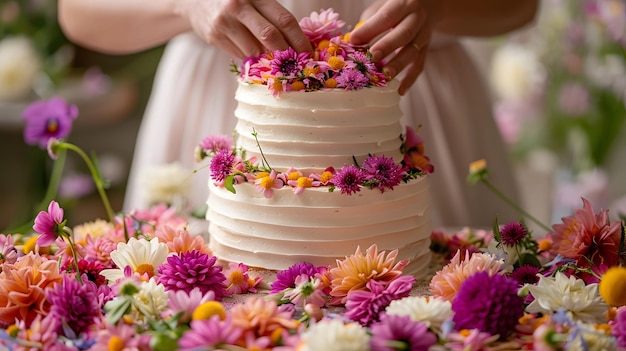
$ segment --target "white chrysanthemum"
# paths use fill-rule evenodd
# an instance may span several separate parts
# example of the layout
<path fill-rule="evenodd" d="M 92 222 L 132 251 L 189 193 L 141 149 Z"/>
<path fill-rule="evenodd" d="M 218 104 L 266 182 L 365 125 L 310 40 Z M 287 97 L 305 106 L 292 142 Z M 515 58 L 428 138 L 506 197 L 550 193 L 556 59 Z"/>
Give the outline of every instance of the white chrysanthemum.
<path fill-rule="evenodd" d="M 147 197 L 147 201 L 151 204 L 155 204 L 164 203 L 178 205 L 180 201 L 184 201 L 190 189 L 190 176 L 192 172 L 176 163 L 171 163 L 160 167 L 151 169 L 143 175 L 142 182 L 143 190 Z"/>
<path fill-rule="evenodd" d="M 8 37 L 0 41 L 0 100 L 6 100 L 15 99 L 24 96 L 30 91 L 34 81 L 41 68 L 41 60 L 32 42 L 29 38 L 22 36 L 17 36 L 13 37 Z"/>
<path fill-rule="evenodd" d="M 114 269 L 104 269 L 101 273 L 112 285 L 116 280 L 124 277 L 124 271 L 125 267 L 130 266 L 133 272 L 142 274 L 146 274 L 150 277 L 154 276 L 157 271 L 157 267 L 165 261 L 169 252 L 167 245 L 164 243 L 160 243 L 156 237 L 149 241 L 143 238 L 137 239 L 133 237 L 126 243 L 119 243 L 116 250 L 111 252 L 111 258 L 118 268 Z"/>
<path fill-rule="evenodd" d="M 115 229 L 113 224 L 105 220 L 99 219 L 90 222 L 86 222 L 80 225 L 75 226 L 73 230 L 74 235 L 76 242 L 84 242 L 88 234 L 92 239 L 93 239 L 107 236 L 111 231 Z"/>
<path fill-rule="evenodd" d="M 575 320 L 587 323 L 599 323 L 606 322 L 605 312 L 609 309 L 599 294 L 597 284 L 590 284 L 586 285 L 584 281 L 573 276 L 568 277 L 563 273 L 557 272 L 555 277 L 547 277 L 541 276 L 537 285 L 529 285 L 528 288 L 534 299 L 532 303 L 527 306 L 526 311 L 530 313 L 535 313 L 540 312 L 546 314 L 552 314 L 562 307 Z"/>
<path fill-rule="evenodd" d="M 616 343 L 615 337 L 600 330 L 596 330 L 593 325 L 587 325 L 580 323 L 572 329 L 571 333 L 576 333 L 576 337 L 568 344 L 567 351 L 595 351 L 618 350 Z M 584 338 L 584 344 L 582 343 Z"/>
<path fill-rule="evenodd" d="M 330 320 L 323 320 L 313 325 L 306 331 L 302 335 L 303 346 L 302 351 L 364 351 L 369 350 L 369 341 L 370 337 L 364 327 L 357 323 L 351 323 L 345 324 L 341 319 L 334 319 Z"/>
<path fill-rule="evenodd" d="M 152 278 L 141 284 L 139 292 L 133 296 L 134 299 L 133 304 L 139 314 L 138 319 L 143 320 L 142 316 L 151 319 L 159 319 L 162 313 L 168 310 L 168 296 L 163 285 L 161 284 L 157 284 L 155 278 Z"/>
<path fill-rule="evenodd" d="M 390 315 L 408 316 L 414 321 L 418 321 L 426 323 L 433 331 L 440 333 L 443 322 L 452 315 L 451 302 L 434 297 L 420 296 L 411 296 L 392 301 L 386 309 L 386 313 Z"/>
<path fill-rule="evenodd" d="M 490 77 L 492 85 L 496 93 L 504 100 L 519 101 L 526 99 L 533 92 L 537 90 L 537 86 L 541 82 L 543 74 L 543 68 L 536 54 L 527 48 L 518 44 L 511 43 L 499 47 L 493 56 Z"/>

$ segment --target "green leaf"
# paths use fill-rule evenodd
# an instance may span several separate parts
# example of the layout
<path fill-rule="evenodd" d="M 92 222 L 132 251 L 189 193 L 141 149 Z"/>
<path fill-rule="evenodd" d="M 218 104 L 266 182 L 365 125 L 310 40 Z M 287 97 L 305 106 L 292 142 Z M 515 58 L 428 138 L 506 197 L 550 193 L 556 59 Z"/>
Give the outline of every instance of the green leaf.
<path fill-rule="evenodd" d="M 224 180 L 224 187 L 229 191 L 234 194 L 236 194 L 236 191 L 234 187 L 235 181 L 235 179 L 233 175 L 228 175 Z"/>

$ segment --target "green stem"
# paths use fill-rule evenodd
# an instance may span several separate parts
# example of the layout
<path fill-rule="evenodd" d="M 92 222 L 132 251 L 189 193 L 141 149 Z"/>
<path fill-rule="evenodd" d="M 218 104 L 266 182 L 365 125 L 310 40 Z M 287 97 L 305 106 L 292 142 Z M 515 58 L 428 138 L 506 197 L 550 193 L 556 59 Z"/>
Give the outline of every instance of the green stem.
<path fill-rule="evenodd" d="M 111 223 L 114 223 L 114 213 L 111 207 L 110 203 L 106 194 L 102 180 L 98 171 L 93 163 L 83 150 L 73 144 L 62 142 L 63 147 L 74 151 L 83 159 L 87 166 L 91 174 L 108 216 Z"/>
<path fill-rule="evenodd" d="M 523 215 L 535 223 L 548 232 L 552 232 L 552 229 L 544 224 L 536 218 L 524 210 L 502 193 L 487 180 L 483 177 L 481 180 L 491 191 L 516 210 Z"/>
<path fill-rule="evenodd" d="M 73 261 L 74 268 L 76 272 L 76 278 L 80 284 L 84 284 L 81 277 L 79 268 L 78 263 L 78 259 L 76 250 L 70 233 L 66 232 L 63 236 L 67 239 L 73 258 L 74 263 Z"/>

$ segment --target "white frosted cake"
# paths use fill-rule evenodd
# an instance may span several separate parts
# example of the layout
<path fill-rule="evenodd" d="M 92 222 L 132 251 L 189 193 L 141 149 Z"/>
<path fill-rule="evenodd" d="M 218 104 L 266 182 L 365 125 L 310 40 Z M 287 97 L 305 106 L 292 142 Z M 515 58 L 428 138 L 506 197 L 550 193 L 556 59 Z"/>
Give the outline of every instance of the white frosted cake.
<path fill-rule="evenodd" d="M 224 261 L 242 262 L 250 266 L 273 270 L 282 270 L 303 261 L 318 265 L 335 265 L 337 261 L 376 244 L 379 251 L 398 250 L 397 260 L 408 260 L 405 272 L 418 276 L 425 274 L 430 260 L 430 201 L 427 175 L 432 169 L 413 130 L 402 127 L 396 81 L 389 82 L 364 47 L 352 47 L 338 30 L 344 25 L 330 9 L 300 21 L 301 26 L 315 49 L 313 53 L 297 53 L 293 50 L 276 51 L 245 60 L 239 71 L 234 145 L 216 139 L 203 141 L 199 157 L 212 156 L 208 200 L 209 244 L 215 256 Z"/>

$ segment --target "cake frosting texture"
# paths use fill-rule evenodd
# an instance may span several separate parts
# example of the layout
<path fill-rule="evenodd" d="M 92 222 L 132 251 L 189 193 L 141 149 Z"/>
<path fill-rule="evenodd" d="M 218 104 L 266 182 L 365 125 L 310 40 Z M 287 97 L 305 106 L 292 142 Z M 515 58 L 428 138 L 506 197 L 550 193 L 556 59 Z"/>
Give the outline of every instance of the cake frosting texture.
<path fill-rule="evenodd" d="M 375 243 L 381 251 L 398 249 L 398 258 L 411 261 L 404 271 L 420 276 L 425 272 L 430 259 L 430 199 L 427 175 L 383 191 L 364 187 L 350 195 L 341 193 L 337 188 L 330 192 L 328 186 L 308 187 L 297 195 L 290 186 L 274 189 L 272 197 L 267 198 L 251 181 L 236 185 L 236 194 L 210 179 L 207 218 L 209 222 L 210 246 L 216 256 L 227 261 L 242 262 L 252 266 L 281 271 L 298 262 L 306 261 L 316 265 L 334 265 L 336 260 L 352 254 L 359 248 L 363 250 Z M 387 86 L 367 88 L 355 91 L 330 89 L 313 92 L 285 92 L 276 97 L 265 86 L 240 83 L 236 95 L 238 106 L 235 112 L 238 121 L 236 127 L 236 147 L 244 150 L 246 156 L 266 160 L 269 166 L 278 172 L 288 173 L 294 169 L 304 174 L 320 174 L 329 167 L 337 169 L 349 164 L 360 163 L 370 155 L 383 155 L 399 163 L 404 158 L 401 151 L 403 128 L 400 123 L 399 97 L 396 82 Z"/>

